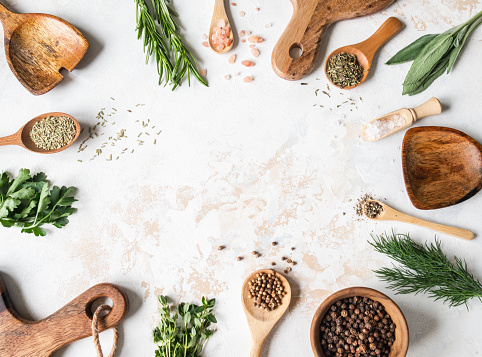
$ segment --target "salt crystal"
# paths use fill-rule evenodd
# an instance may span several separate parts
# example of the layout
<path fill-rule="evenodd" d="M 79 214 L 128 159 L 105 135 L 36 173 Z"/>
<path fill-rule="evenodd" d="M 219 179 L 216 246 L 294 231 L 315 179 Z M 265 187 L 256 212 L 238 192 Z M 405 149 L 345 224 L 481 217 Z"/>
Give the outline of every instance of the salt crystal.
<path fill-rule="evenodd" d="M 230 80 L 231 79 L 231 75 L 226 75 L 223 77 L 227 80 Z"/>
<path fill-rule="evenodd" d="M 269 28 L 273 26 L 271 25 L 273 24 L 269 23 L 265 25 L 265 28 Z"/>
<path fill-rule="evenodd" d="M 367 124 L 365 130 L 365 136 L 368 140 L 372 141 L 377 140 L 384 136 L 388 135 L 401 128 L 406 124 L 405 118 L 401 114 L 396 114 L 389 117 L 384 117 L 374 121 Z"/>
<path fill-rule="evenodd" d="M 207 36 L 204 32 L 204 34 L 202 34 L 202 38 L 203 40 L 207 40 Z"/>
<path fill-rule="evenodd" d="M 244 11 L 240 11 L 239 14 L 240 17 L 244 17 L 245 16 L 245 12 Z"/>

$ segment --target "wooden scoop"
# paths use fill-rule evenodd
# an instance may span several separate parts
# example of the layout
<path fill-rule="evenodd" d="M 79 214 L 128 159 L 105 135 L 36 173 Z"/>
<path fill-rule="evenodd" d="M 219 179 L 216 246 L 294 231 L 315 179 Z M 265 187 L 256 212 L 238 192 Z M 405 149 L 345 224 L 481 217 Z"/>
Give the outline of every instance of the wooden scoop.
<path fill-rule="evenodd" d="M 288 308 L 291 300 L 291 290 L 288 280 L 281 274 L 269 269 L 264 269 L 253 272 L 244 282 L 242 288 L 242 302 L 252 339 L 252 343 L 250 357 L 260 357 L 262 352 L 262 348 L 265 341 L 272 329 Z M 249 288 L 248 283 L 260 273 L 275 274 L 279 277 L 287 294 L 282 299 L 282 304 L 272 311 L 264 310 L 254 306 L 254 300 L 249 298 Z"/>
<path fill-rule="evenodd" d="M 325 76 L 327 71 L 329 61 L 331 57 L 339 53 L 344 52 L 356 55 L 359 64 L 364 70 L 362 78 L 358 84 L 354 86 L 341 87 L 333 83 L 327 75 L 327 77 L 331 84 L 343 89 L 351 89 L 357 87 L 366 80 L 371 67 L 374 56 L 378 49 L 386 42 L 401 31 L 403 24 L 395 17 L 391 17 L 385 21 L 373 35 L 366 40 L 360 43 L 339 48 L 332 52 L 327 58 L 325 64 Z"/>
<path fill-rule="evenodd" d="M 363 210 L 364 215 L 368 218 L 374 220 L 381 220 L 396 221 L 414 224 L 419 226 L 424 227 L 446 234 L 454 236 L 460 238 L 468 240 L 472 240 L 474 238 L 474 234 L 467 230 L 457 228 L 439 224 L 431 222 L 416 218 L 400 212 L 379 201 L 374 200 L 370 202 L 376 202 L 383 207 L 383 211 L 373 218 L 366 214 L 365 210 Z"/>
<path fill-rule="evenodd" d="M 211 49 L 218 54 L 222 54 L 227 52 L 231 50 L 234 42 L 233 31 L 226 13 L 224 2 L 224 0 L 215 0 L 215 5 L 212 19 L 210 27 L 208 42 Z M 231 42 L 230 45 L 226 46 L 222 49 L 218 49 L 212 42 L 212 36 L 214 33 L 213 29 L 220 26 L 220 22 L 223 26 L 229 26 L 230 30 L 230 38 Z"/>
<path fill-rule="evenodd" d="M 272 53 L 272 65 L 274 70 L 277 75 L 284 79 L 291 80 L 299 80 L 305 77 L 312 71 L 315 66 L 323 38 L 327 29 L 332 23 L 346 19 L 369 15 L 373 14 L 385 8 L 391 4 L 394 0 L 291 0 L 293 7 L 293 15 L 287 27 L 278 41 Z M 302 53 L 299 57 L 295 56 L 293 49 L 300 49 Z M 290 50 L 294 53 L 290 55 Z"/>
<path fill-rule="evenodd" d="M 470 198 L 482 189 L 482 145 L 465 133 L 451 128 L 432 126 L 413 128 L 407 131 L 403 140 L 402 153 L 402 161 L 405 184 L 410 200 L 416 208 L 425 210 L 442 208 L 460 203 Z"/>
<path fill-rule="evenodd" d="M 13 73 L 26 89 L 35 95 L 40 95 L 49 91 L 57 85 L 63 78 L 59 71 L 64 68 L 71 72 L 84 56 L 89 46 L 87 39 L 77 29 L 67 22 L 55 16 L 44 14 L 14 14 L 0 4 L 0 17 L 5 33 L 5 49 L 7 61 Z"/>
<path fill-rule="evenodd" d="M 431 99 L 413 109 L 400 109 L 375 119 L 366 124 L 362 130 L 362 136 L 365 141 L 374 142 L 392 134 L 409 127 L 418 120 L 429 116 L 442 114 L 442 107 L 437 98 L 433 97 Z M 372 136 L 369 129 L 371 125 L 376 122 L 380 122 L 389 120 L 393 120 L 395 116 L 399 116 L 403 118 L 404 124 L 396 127 L 392 130 L 382 135 L 375 137 Z"/>
<path fill-rule="evenodd" d="M 99 320 L 99 332 L 109 329 L 118 325 L 127 313 L 129 306 L 127 295 L 116 286 L 109 284 L 99 284 L 91 288 L 73 300 L 68 304 L 50 316 L 40 321 L 30 321 L 20 316 L 14 307 L 1 277 L 0 278 L 0 357 L 48 357 L 53 355 L 58 349 L 75 341 L 92 336 L 92 306 L 95 301 L 101 298 L 110 298 L 113 303 L 112 310 L 103 318 Z"/>
<path fill-rule="evenodd" d="M 76 119 L 69 115 L 64 113 L 56 112 L 49 113 L 43 114 L 32 119 L 28 122 L 17 132 L 9 136 L 0 138 L 0 146 L 11 145 L 17 145 L 37 153 L 47 154 L 51 154 L 59 152 L 64 150 L 71 146 L 77 139 L 79 137 L 81 129 L 80 125 Z M 74 139 L 68 144 L 58 149 L 48 150 L 41 149 L 36 146 L 30 137 L 30 133 L 33 127 L 36 123 L 49 116 L 58 117 L 67 117 L 71 119 L 74 123 L 76 128 L 76 133 Z"/>

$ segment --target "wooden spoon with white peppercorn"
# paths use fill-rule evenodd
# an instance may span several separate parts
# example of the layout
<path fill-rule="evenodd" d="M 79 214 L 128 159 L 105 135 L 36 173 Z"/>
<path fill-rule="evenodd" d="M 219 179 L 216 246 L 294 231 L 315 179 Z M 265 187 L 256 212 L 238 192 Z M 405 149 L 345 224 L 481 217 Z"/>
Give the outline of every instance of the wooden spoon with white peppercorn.
<path fill-rule="evenodd" d="M 56 153 L 64 150 L 71 146 L 77 139 L 79 137 L 81 129 L 80 125 L 76 119 L 69 115 L 64 113 L 56 112 L 52 112 L 50 113 L 42 114 L 32 119 L 28 122 L 17 132 L 9 136 L 0 138 L 0 146 L 11 145 L 17 145 L 37 153 L 48 154 Z M 34 125 L 38 122 L 49 117 L 63 117 L 70 118 L 75 125 L 75 130 L 76 132 L 74 138 L 68 143 L 62 147 L 57 149 L 47 150 L 37 147 L 30 137 L 30 133 Z"/>
<path fill-rule="evenodd" d="M 443 233 L 467 240 L 471 240 L 474 238 L 474 234 L 470 231 L 449 226 L 438 224 L 413 217 L 398 211 L 379 201 L 375 200 L 371 200 L 366 202 L 363 208 L 363 213 L 367 218 L 375 220 L 381 220 L 398 221 L 413 224 L 431 229 Z"/>
<path fill-rule="evenodd" d="M 252 342 L 250 357 L 260 357 L 261 355 L 263 344 L 272 329 L 288 308 L 291 300 L 291 288 L 286 278 L 281 274 L 269 269 L 263 269 L 253 272 L 244 282 L 242 288 L 242 302 L 251 334 Z M 281 299 L 281 304 L 274 309 L 275 310 L 263 309 L 254 305 L 255 299 L 249 297 L 250 293 L 249 284 L 252 280 L 257 278 L 257 274 L 264 274 L 262 273 L 277 277 L 278 277 L 281 282 L 286 293 Z"/>

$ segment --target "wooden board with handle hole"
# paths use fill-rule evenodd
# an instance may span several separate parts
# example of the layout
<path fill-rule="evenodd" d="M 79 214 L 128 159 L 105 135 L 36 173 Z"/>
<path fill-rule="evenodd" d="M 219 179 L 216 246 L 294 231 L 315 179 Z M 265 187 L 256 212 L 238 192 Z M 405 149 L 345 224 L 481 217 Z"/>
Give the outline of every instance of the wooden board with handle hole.
<path fill-rule="evenodd" d="M 373 14 L 387 7 L 394 2 L 391 0 L 291 0 L 293 7 L 293 15 L 287 27 L 278 41 L 272 53 L 272 66 L 277 75 L 284 79 L 291 80 L 299 80 L 307 76 L 313 69 L 317 60 L 323 38 L 327 29 L 332 23 L 343 20 Z M 298 48 L 303 52 L 299 58 L 292 58 L 289 53 L 294 48 Z"/>
<path fill-rule="evenodd" d="M 129 305 L 127 295 L 116 286 L 105 283 L 96 285 L 83 293 L 59 310 L 48 317 L 39 321 L 31 321 L 22 317 L 14 308 L 4 283 L 0 275 L 0 357 L 48 357 L 53 355 L 55 351 L 66 345 L 78 340 L 92 335 L 92 306 L 95 301 L 102 298 L 110 298 L 113 303 L 112 310 L 104 317 L 99 319 L 99 332 L 117 326 L 127 313 Z"/>

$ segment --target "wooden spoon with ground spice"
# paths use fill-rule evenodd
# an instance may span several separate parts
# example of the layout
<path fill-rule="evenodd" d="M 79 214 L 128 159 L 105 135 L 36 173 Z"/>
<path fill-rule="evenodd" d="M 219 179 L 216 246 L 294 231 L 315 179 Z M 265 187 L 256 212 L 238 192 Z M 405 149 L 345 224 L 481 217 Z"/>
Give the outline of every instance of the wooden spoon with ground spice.
<path fill-rule="evenodd" d="M 413 217 L 398 211 L 379 201 L 375 200 L 368 200 L 363 207 L 363 213 L 367 218 L 375 220 L 381 220 L 398 221 L 413 224 L 431 229 L 443 233 L 467 240 L 471 240 L 474 238 L 474 234 L 470 231 L 449 226 L 438 224 Z"/>
<path fill-rule="evenodd" d="M 37 116 L 25 124 L 19 131 L 12 135 L 0 138 L 0 146 L 11 145 L 17 145 L 36 153 L 49 154 L 56 153 L 64 150 L 71 146 L 76 141 L 80 134 L 81 127 L 77 120 L 68 114 L 57 112 L 52 112 Z M 56 148 L 49 149 L 41 148 L 45 145 L 36 144 L 31 136 L 32 130 L 40 125 L 44 120 L 48 120 L 49 128 L 43 128 L 41 132 L 43 142 L 46 142 Z M 58 125 L 54 124 L 58 121 Z"/>

